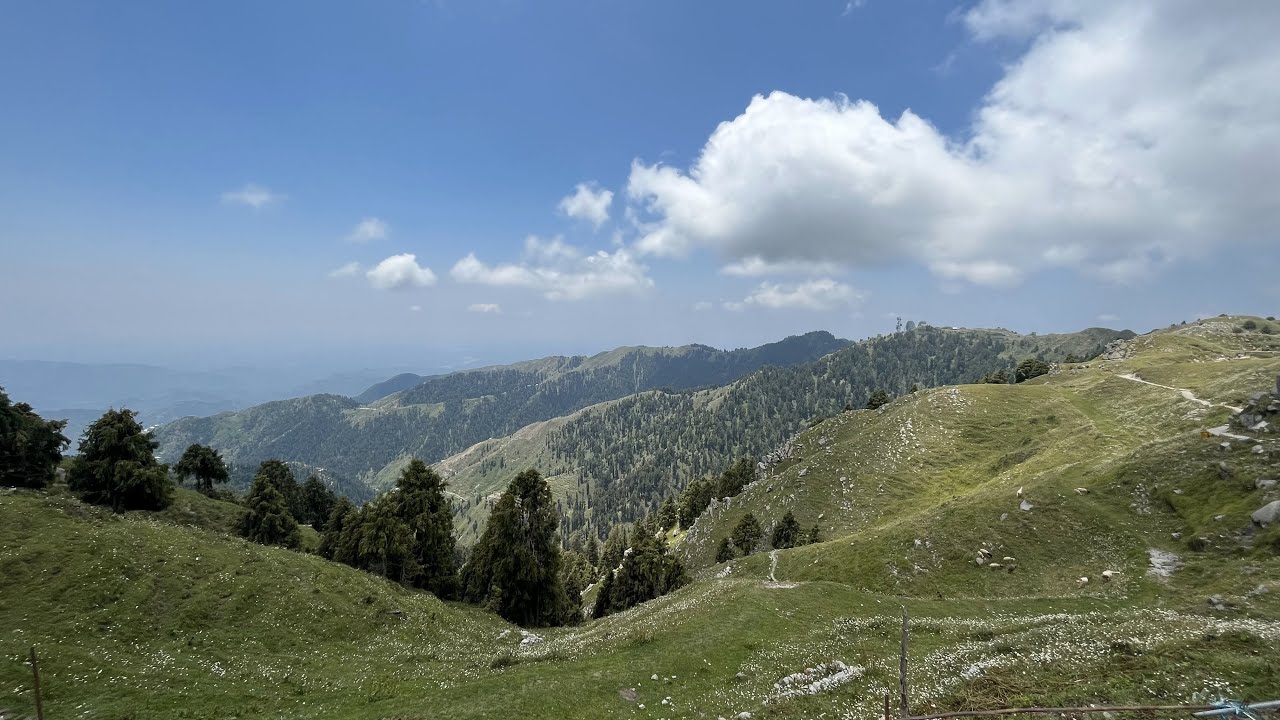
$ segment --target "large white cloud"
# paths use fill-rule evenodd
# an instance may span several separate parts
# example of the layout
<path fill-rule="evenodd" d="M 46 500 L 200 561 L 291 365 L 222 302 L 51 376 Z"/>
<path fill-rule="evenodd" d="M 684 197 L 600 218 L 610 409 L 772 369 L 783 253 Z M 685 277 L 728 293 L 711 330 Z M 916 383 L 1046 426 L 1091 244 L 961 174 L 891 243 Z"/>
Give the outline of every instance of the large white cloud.
<path fill-rule="evenodd" d="M 597 228 L 607 221 L 609 216 L 609 208 L 612 202 L 614 193 L 609 190 L 597 188 L 594 183 L 581 183 L 576 186 L 574 193 L 563 198 L 559 204 L 560 211 L 571 218 L 587 220 Z"/>
<path fill-rule="evenodd" d="M 1280 2 L 1234 2 L 1228 11 L 1216 4 L 1187 0 L 1094 2 L 1067 0 L 985 0 L 963 17 L 975 40 L 1024 40 L 1028 48 L 985 97 L 965 138 L 948 138 L 910 110 L 890 121 L 867 101 L 799 98 L 780 92 L 754 98 L 742 115 L 718 126 L 689 170 L 634 162 L 626 193 L 642 209 L 638 252 L 680 256 L 695 247 L 711 247 L 737 269 L 823 262 L 862 268 L 906 261 L 923 263 L 940 276 L 988 285 L 1012 284 L 1040 268 L 1065 267 L 1113 280 L 1125 281 L 1174 261 L 1269 237 L 1280 210 L 1280 84 L 1280 47 L 1273 35 L 1280 22 Z"/>
<path fill-rule="evenodd" d="M 742 310 L 752 306 L 776 309 L 795 309 L 815 311 L 831 310 L 844 306 L 852 306 L 862 299 L 863 295 L 849 286 L 829 278 L 818 278 L 791 285 L 787 285 L 763 282 L 746 298 L 740 302 L 725 302 L 724 307 L 730 310 Z"/>
<path fill-rule="evenodd" d="M 457 262 L 449 273 L 457 282 L 528 288 L 541 291 L 549 300 L 578 300 L 597 295 L 618 292 L 636 292 L 652 287 L 654 282 L 647 275 L 647 268 L 636 261 L 630 252 L 621 248 L 611 253 L 603 251 L 588 255 L 556 238 L 546 241 L 532 235 L 526 239 L 524 257 L 521 263 L 489 265 L 481 261 L 472 253 Z"/>
<path fill-rule="evenodd" d="M 415 254 L 406 253 L 388 257 L 365 274 L 373 288 L 388 290 L 430 286 L 436 282 L 436 276 L 430 268 L 418 265 Z"/>

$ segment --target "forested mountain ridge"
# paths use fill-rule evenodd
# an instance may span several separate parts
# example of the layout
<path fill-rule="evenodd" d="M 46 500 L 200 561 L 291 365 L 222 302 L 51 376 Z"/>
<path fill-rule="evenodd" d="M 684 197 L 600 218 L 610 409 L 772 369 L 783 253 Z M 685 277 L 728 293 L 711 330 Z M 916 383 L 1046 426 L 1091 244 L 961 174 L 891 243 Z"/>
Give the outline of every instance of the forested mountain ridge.
<path fill-rule="evenodd" d="M 521 430 L 512 437 L 485 441 L 440 463 L 455 492 L 466 498 L 463 534 L 477 530 L 485 511 L 484 498 L 498 488 L 507 474 L 529 465 L 541 468 L 553 484 L 562 509 L 562 528 L 567 532 L 591 526 L 598 535 L 614 522 L 629 522 L 654 509 L 663 496 L 677 493 L 692 478 L 721 471 L 733 457 L 763 455 L 816 418 L 837 414 L 847 407 L 862 408 L 873 391 L 881 388 L 896 396 L 908 393 L 911 388 L 973 382 L 996 369 L 1010 369 L 1022 358 L 1035 357 L 1052 362 L 1097 355 L 1110 340 L 1132 337 L 1134 333 L 1093 327 L 1074 334 L 1022 335 L 1007 330 L 953 329 L 923 326 L 862 341 L 809 363 L 788 367 L 767 367 L 722 387 L 681 392 L 653 391 L 634 394 Z"/>
<path fill-rule="evenodd" d="M 620 348 L 593 356 L 553 357 L 426 378 L 415 386 L 369 403 L 334 395 L 318 395 L 275 402 L 205 418 L 184 418 L 155 430 L 162 458 L 176 457 L 191 443 L 211 445 L 233 465 L 252 465 L 272 457 L 323 469 L 332 475 L 371 482 L 387 464 L 410 455 L 434 462 L 487 438 L 505 436 L 531 423 L 568 414 L 586 406 L 655 388 L 687 389 L 729 382 L 771 363 L 791 364 L 811 361 L 850 344 L 825 332 L 813 332 L 756 348 L 723 351 L 700 345 L 666 348 Z"/>

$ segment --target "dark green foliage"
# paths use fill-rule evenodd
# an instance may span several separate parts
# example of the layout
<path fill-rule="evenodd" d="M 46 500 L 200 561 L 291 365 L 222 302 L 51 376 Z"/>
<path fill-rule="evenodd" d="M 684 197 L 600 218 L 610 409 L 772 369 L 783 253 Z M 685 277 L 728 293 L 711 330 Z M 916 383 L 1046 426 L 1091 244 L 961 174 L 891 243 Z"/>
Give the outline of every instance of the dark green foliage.
<path fill-rule="evenodd" d="M 670 531 L 678 524 L 678 516 L 676 506 L 672 496 L 667 496 L 661 505 L 658 514 L 658 524 L 660 529 L 664 531 Z"/>
<path fill-rule="evenodd" d="M 779 549 L 791 548 L 805 543 L 805 539 L 799 524 L 791 511 L 787 511 L 784 516 L 774 527 L 771 539 L 772 548 Z"/>
<path fill-rule="evenodd" d="M 289 465 L 278 459 L 270 459 L 261 463 L 254 476 L 255 482 L 259 476 L 275 486 L 285 500 L 288 508 L 294 519 L 298 520 L 308 514 L 304 505 L 300 486 L 297 482 Z"/>
<path fill-rule="evenodd" d="M 741 457 L 717 478 L 700 478 L 690 483 L 680 497 L 677 515 L 681 527 L 688 529 L 710 504 L 712 500 L 737 496 L 747 485 L 755 479 L 756 469 L 754 461 L 749 457 Z"/>
<path fill-rule="evenodd" d="M 348 498 L 342 497 L 337 499 L 325 523 L 318 550 L 318 554 L 327 559 L 336 560 L 344 528 L 349 519 L 358 515 L 358 511 Z"/>
<path fill-rule="evenodd" d="M 69 486 L 88 502 L 110 506 L 116 512 L 139 509 L 153 510 L 165 508 L 172 501 L 174 487 L 168 476 L 168 467 L 158 463 L 154 455 L 156 444 L 143 429 L 130 409 L 108 411 L 87 428 L 79 445 L 79 453 L 72 464 L 68 476 Z"/>
<path fill-rule="evenodd" d="M 597 595 L 597 599 L 592 608 L 592 619 L 598 619 L 604 617 L 610 612 L 609 601 L 607 600 L 613 596 L 614 580 L 615 571 L 611 568 L 606 570 Z M 607 599 L 602 603 L 601 598 Z"/>
<path fill-rule="evenodd" d="M 1037 358 L 1026 358 L 1020 362 L 1017 366 L 1015 374 L 1015 381 L 1020 383 L 1030 379 L 1044 375 L 1048 373 L 1050 369 L 1049 365 L 1043 361 Z"/>
<path fill-rule="evenodd" d="M 323 530 L 338 500 L 338 496 L 323 483 L 320 478 L 313 474 L 301 485 L 297 507 L 300 514 L 295 518 L 298 522 L 309 525 L 318 530 Z"/>
<path fill-rule="evenodd" d="M 616 525 L 611 528 L 602 552 L 599 565 L 604 570 L 612 570 L 618 566 L 629 543 L 628 532 L 624 525 Z"/>
<path fill-rule="evenodd" d="M 255 480 L 246 501 L 248 512 L 244 515 L 239 529 L 242 536 L 251 541 L 266 545 L 274 545 L 290 548 L 297 548 L 300 542 L 300 533 L 297 523 L 289 512 L 285 499 L 274 484 L 265 475 L 259 475 Z"/>
<path fill-rule="evenodd" d="M 661 596 L 687 583 L 688 578 L 683 565 L 677 557 L 669 553 L 664 541 L 649 534 L 637 533 L 636 542 L 624 556 L 621 566 L 599 593 L 593 611 L 593 618 L 624 610 L 638 604 Z"/>
<path fill-rule="evenodd" d="M 595 534 L 592 533 L 586 545 L 586 558 L 593 568 L 599 568 L 601 564 L 600 545 Z"/>
<path fill-rule="evenodd" d="M 815 524 L 810 530 L 807 537 L 807 544 L 815 544 L 821 541 L 820 540 L 819 527 Z"/>
<path fill-rule="evenodd" d="M 722 563 L 733 559 L 736 555 L 733 545 L 730 538 L 726 537 L 721 539 L 718 545 L 715 560 L 716 563 Z"/>
<path fill-rule="evenodd" d="M 0 485 L 36 488 L 43 488 L 53 481 L 56 468 L 62 457 L 62 451 L 69 442 L 62 432 L 66 425 L 65 421 L 46 421 L 34 412 L 30 405 L 23 403 L 12 404 L 7 394 L 0 387 Z"/>
<path fill-rule="evenodd" d="M 1008 384 L 1009 380 L 1008 372 L 1002 368 L 986 374 L 979 379 L 977 383 L 984 384 Z"/>
<path fill-rule="evenodd" d="M 584 619 L 581 611 L 582 593 L 595 579 L 595 569 L 584 555 L 573 551 L 563 553 L 563 561 L 561 573 L 561 578 L 570 610 L 565 617 L 566 624 L 578 624 Z"/>
<path fill-rule="evenodd" d="M 497 502 L 462 574 L 463 596 L 467 601 L 490 608 L 509 621 L 526 626 L 562 625 L 571 610 L 560 576 L 561 552 L 557 536 L 558 517 L 549 486 L 536 470 L 528 470 L 517 475 Z"/>
<path fill-rule="evenodd" d="M 213 448 L 193 443 L 186 449 L 178 462 L 172 468 L 180 484 L 190 478 L 194 478 L 196 489 L 207 494 L 211 492 L 215 483 L 226 483 L 229 476 L 228 468 L 221 457 Z"/>
<path fill-rule="evenodd" d="M 892 399 L 884 389 L 877 389 L 870 394 L 864 408 L 871 410 L 876 410 L 888 404 Z"/>
<path fill-rule="evenodd" d="M 1254 320 L 1250 319 L 1243 322 L 1243 328 L 1247 330 L 1256 330 L 1258 327 L 1257 323 Z"/>
<path fill-rule="evenodd" d="M 763 534 L 760 523 L 752 513 L 746 513 L 735 527 L 731 534 L 734 543 L 743 555 L 750 555 L 755 549 Z"/>
<path fill-rule="evenodd" d="M 446 599 L 456 597 L 459 589 L 458 571 L 455 562 L 455 543 L 452 508 L 445 494 L 447 483 L 421 460 L 414 458 L 401 474 L 394 497 L 396 514 L 406 525 L 410 534 L 410 551 L 415 563 L 415 572 L 411 578 L 411 583 Z"/>
<path fill-rule="evenodd" d="M 413 555 L 413 537 L 409 526 L 398 514 L 395 499 L 389 492 L 362 507 L 358 539 L 356 547 L 358 566 L 403 584 L 408 584 L 419 571 L 416 560 Z"/>

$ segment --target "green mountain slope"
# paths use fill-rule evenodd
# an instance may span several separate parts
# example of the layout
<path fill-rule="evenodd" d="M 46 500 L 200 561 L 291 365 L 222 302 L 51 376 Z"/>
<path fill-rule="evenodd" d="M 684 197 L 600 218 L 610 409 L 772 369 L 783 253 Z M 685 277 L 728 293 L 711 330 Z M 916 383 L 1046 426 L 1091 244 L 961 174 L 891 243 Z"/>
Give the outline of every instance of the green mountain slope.
<path fill-rule="evenodd" d="M 621 348 L 591 357 L 555 357 L 428 378 L 413 387 L 369 404 L 336 395 L 319 395 L 264 404 L 246 410 L 204 418 L 185 418 L 156 430 L 162 458 L 175 458 L 193 441 L 214 446 L 233 464 L 253 465 L 271 457 L 296 462 L 340 476 L 368 480 L 395 458 L 413 455 L 432 462 L 487 438 L 506 435 L 530 423 L 566 414 L 588 405 L 657 387 L 688 388 L 727 382 L 768 364 L 806 362 L 848 345 L 828 333 L 815 332 L 752 349 L 723 351 L 697 345 L 674 348 Z"/>
<path fill-rule="evenodd" d="M 694 583 L 660 599 L 576 628 L 539 631 L 541 642 L 522 642 L 519 630 L 476 608 L 445 603 L 319 558 L 248 544 L 223 533 L 235 509 L 185 492 L 170 512 L 116 516 L 54 492 L 0 491 L 0 708 L 32 713 L 27 649 L 40 647 L 48 717 L 149 718 L 627 718 L 778 717 L 880 717 L 882 695 L 895 689 L 901 606 L 912 614 L 911 705 L 917 712 L 1006 706 L 1205 702 L 1223 696 L 1262 701 L 1279 695 L 1280 560 L 1266 545 L 1271 536 L 1249 524 L 1247 513 L 1277 492 L 1257 487 L 1256 478 L 1277 476 L 1278 436 L 1259 433 L 1260 443 L 1201 439 L 1200 429 L 1222 423 L 1231 410 L 1184 399 L 1182 389 L 1205 402 L 1239 406 L 1254 390 L 1274 387 L 1280 348 L 1268 335 L 1230 333 L 1238 318 L 1137 338 L 1127 359 L 1073 365 L 1025 385 L 940 388 L 897 399 L 884 410 L 843 413 L 802 434 L 793 445 L 799 455 L 782 461 L 727 506 L 719 502 L 680 541 L 680 550 L 698 566 Z M 701 550 L 748 508 L 770 524 L 786 508 L 823 527 L 825 542 L 771 554 L 763 551 L 727 565 L 707 564 Z M 1148 576 L 1151 549 L 1177 554 L 1181 564 L 1166 577 Z M 977 565 L 973 556 L 985 543 L 997 560 L 1016 555 L 1016 572 Z M 1018 487 L 1033 508 L 1019 510 Z M 1120 573 L 1102 582 L 1103 568 Z"/>
<path fill-rule="evenodd" d="M 763 369 L 726 386 L 701 391 L 641 393 L 586 409 L 573 415 L 522 429 L 511 437 L 485 441 L 440 463 L 455 492 L 471 501 L 463 529 L 472 533 L 488 511 L 483 498 L 501 488 L 510 469 L 537 466 L 548 475 L 562 501 L 565 528 L 572 531 L 591 524 L 602 533 L 610 523 L 632 521 L 656 505 L 663 495 L 676 493 L 690 478 L 722 470 L 730 457 L 762 455 L 815 418 L 837 414 L 847 406 L 862 407 L 873 390 L 880 387 L 900 395 L 913 387 L 972 381 L 996 368 L 1010 368 L 1019 358 L 1038 356 L 1054 362 L 1071 355 L 1087 357 L 1098 353 L 1107 342 L 1133 334 L 1096 328 L 1068 335 L 1023 336 L 1004 330 L 962 330 L 922 326 L 916 329 L 862 341 L 808 364 Z M 399 466 L 393 465 L 382 473 L 391 478 Z"/>
<path fill-rule="evenodd" d="M 694 566 L 712 566 L 715 545 L 749 511 L 768 528 L 790 510 L 805 528 L 815 523 L 831 541 L 776 553 L 737 561 L 733 570 L 793 580 L 836 580 L 895 595 L 985 597 L 1084 593 L 1108 597 L 1153 597 L 1162 594 L 1169 580 L 1148 573 L 1153 557 L 1177 558 L 1184 566 L 1176 582 L 1246 604 L 1280 570 L 1275 555 L 1280 529 L 1258 530 L 1250 514 L 1280 495 L 1262 480 L 1280 475 L 1280 443 L 1274 435 L 1257 434 L 1258 442 L 1203 437 L 1201 432 L 1224 424 L 1253 391 L 1273 388 L 1280 371 L 1280 342 L 1275 335 L 1231 332 L 1242 319 L 1229 317 L 1131 340 L 1125 359 L 1074 364 L 1019 386 L 974 385 L 928 390 L 901 398 L 881 410 L 843 413 L 799 435 L 791 445 L 792 456 L 774 465 L 737 497 L 713 504 L 686 535 L 680 550 Z M 1000 569 L 976 562 L 981 548 L 988 548 Z M 1099 582 L 1104 569 L 1118 572 L 1114 580 Z"/>

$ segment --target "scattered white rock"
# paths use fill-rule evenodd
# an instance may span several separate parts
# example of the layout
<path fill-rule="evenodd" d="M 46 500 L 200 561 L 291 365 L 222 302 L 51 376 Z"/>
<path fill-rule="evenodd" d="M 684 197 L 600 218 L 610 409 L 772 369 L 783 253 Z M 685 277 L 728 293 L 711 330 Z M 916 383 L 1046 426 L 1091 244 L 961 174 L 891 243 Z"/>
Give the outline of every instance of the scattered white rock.
<path fill-rule="evenodd" d="M 1083 587 L 1089 583 L 1089 577 L 1080 577 L 1077 582 L 1077 587 Z"/>
<path fill-rule="evenodd" d="M 1016 494 L 1017 497 L 1022 498 L 1024 495 L 1024 487 L 1020 486 L 1017 491 Z"/>
<path fill-rule="evenodd" d="M 1278 480 L 1266 478 L 1260 478 L 1255 481 L 1255 488 L 1266 491 L 1276 487 Z"/>
<path fill-rule="evenodd" d="M 1148 570 L 1148 574 L 1163 578 L 1168 578 L 1180 567 L 1181 563 L 1180 559 L 1175 553 L 1153 548 L 1148 550 L 1149 560 L 1150 566 Z M 1174 534 L 1180 537 L 1180 533 Z"/>
<path fill-rule="evenodd" d="M 1076 487 L 1075 492 L 1079 495 L 1084 495 L 1090 492 L 1088 488 L 1082 487 Z"/>
<path fill-rule="evenodd" d="M 653 681 L 657 681 L 659 678 L 660 677 L 656 674 L 654 674 L 651 676 L 651 680 Z"/>
<path fill-rule="evenodd" d="M 1114 577 L 1120 574 L 1119 571 L 1110 570 L 1106 570 L 1101 573 L 1102 578 L 1106 581 L 1110 581 Z"/>
<path fill-rule="evenodd" d="M 520 644 L 523 646 L 534 645 L 543 642 L 544 638 L 528 631 L 520 630 L 522 637 Z"/>
<path fill-rule="evenodd" d="M 1029 511 L 1035 506 L 1024 499 L 1020 504 L 1020 510 L 1025 511 Z"/>
<path fill-rule="evenodd" d="M 1008 513 L 1002 513 L 1000 517 L 1000 521 L 1006 521 L 1008 517 Z"/>

